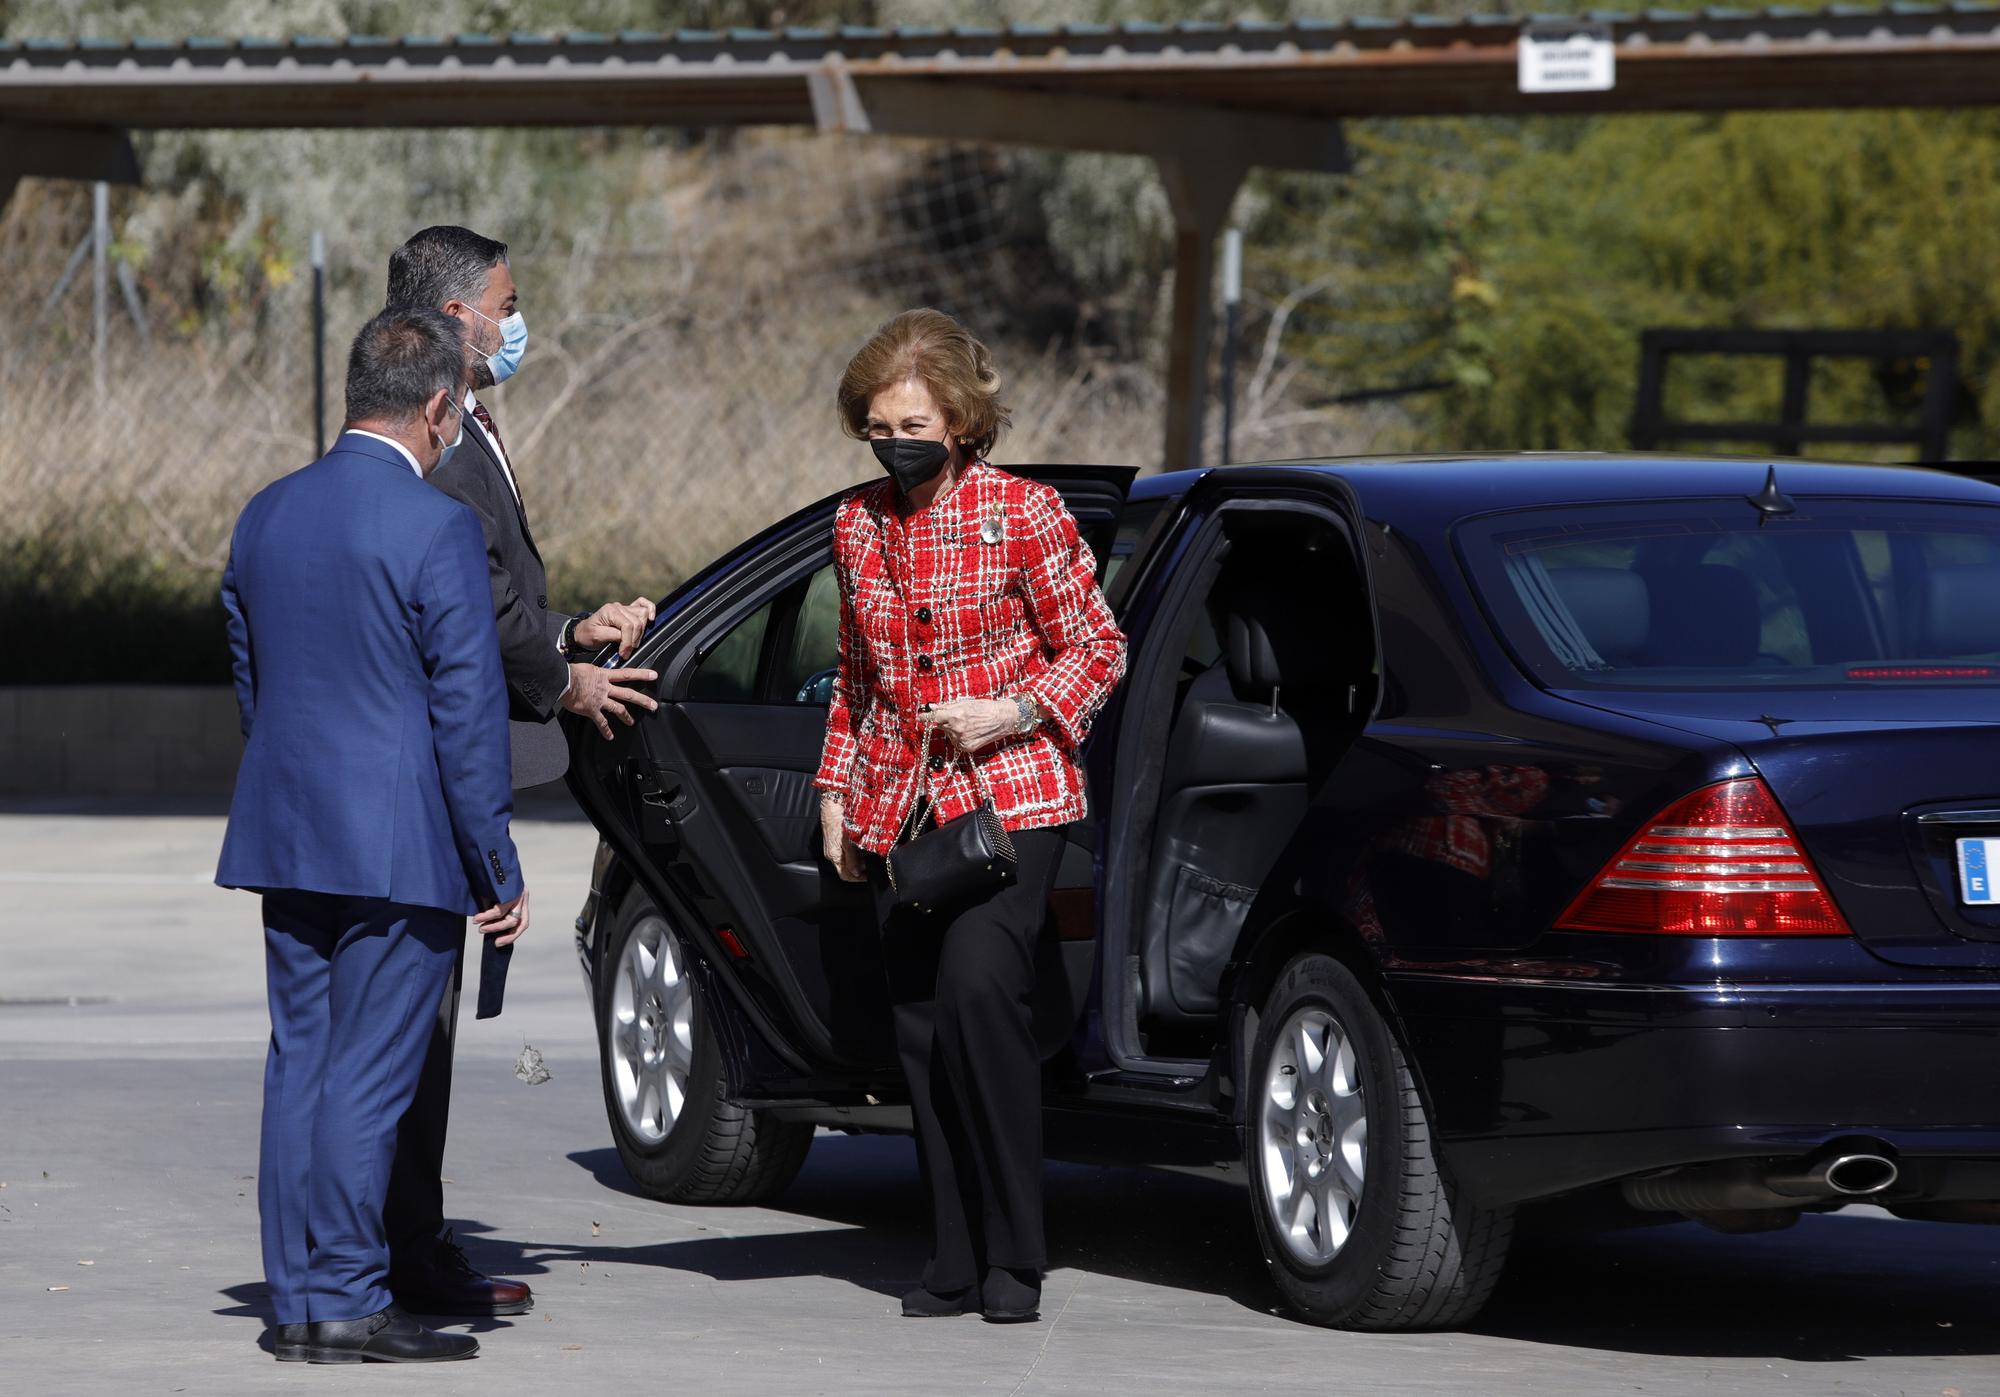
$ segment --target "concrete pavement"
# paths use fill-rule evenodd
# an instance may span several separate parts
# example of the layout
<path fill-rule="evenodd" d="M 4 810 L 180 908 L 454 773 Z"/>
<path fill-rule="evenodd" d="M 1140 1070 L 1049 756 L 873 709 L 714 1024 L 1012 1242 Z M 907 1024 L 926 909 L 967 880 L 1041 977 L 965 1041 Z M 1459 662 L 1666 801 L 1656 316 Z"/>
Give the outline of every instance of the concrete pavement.
<path fill-rule="evenodd" d="M 1047 1173 L 1053 1262 L 1042 1325 L 996 1328 L 973 1319 L 911 1323 L 893 1311 L 924 1250 L 913 1158 L 906 1140 L 822 1135 L 799 1183 L 770 1209 L 703 1209 L 662 1205 L 633 1194 L 610 1146 L 569 921 L 580 901 L 594 835 L 577 822 L 523 821 L 518 830 L 538 921 L 513 965 L 506 1015 L 462 1029 L 446 1196 L 475 1263 L 532 1281 L 540 1300 L 531 1316 L 473 1325 L 485 1348 L 476 1362 L 411 1372 L 276 1365 L 255 1346 L 263 1321 L 254 1182 L 264 1016 L 255 901 L 206 886 L 222 824 L 212 811 L 29 809 L 0 816 L 0 1393 L 263 1393 L 387 1383 L 437 1393 L 569 1390 L 792 1393 L 1714 1393 L 2000 1393 L 2000 1231 L 1895 1221 L 1868 1209 L 1814 1219 L 1775 1237 L 1723 1238 L 1686 1225 L 1593 1236 L 1537 1233 L 1524 1242 L 1489 1312 L 1472 1333 L 1371 1337 L 1316 1330 L 1276 1314 L 1239 1186 L 1228 1180 L 1051 1165 Z M 523 1040 L 546 1053 L 554 1080 L 529 1088 L 511 1073 Z"/>

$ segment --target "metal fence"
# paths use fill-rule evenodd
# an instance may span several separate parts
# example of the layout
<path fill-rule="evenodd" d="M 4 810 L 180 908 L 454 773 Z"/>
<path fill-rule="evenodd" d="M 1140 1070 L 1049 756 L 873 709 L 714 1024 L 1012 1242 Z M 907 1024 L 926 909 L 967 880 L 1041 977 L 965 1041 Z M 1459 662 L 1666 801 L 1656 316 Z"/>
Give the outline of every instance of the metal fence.
<path fill-rule="evenodd" d="M 506 437 L 562 606 L 632 589 L 654 594 L 765 524 L 876 469 L 864 450 L 838 433 L 833 387 L 851 351 L 889 313 L 928 303 L 958 314 L 998 351 L 1016 424 L 995 460 L 1157 461 L 1163 412 L 1159 372 L 1146 347 L 1165 289 L 1143 279 L 1121 307 L 1085 307 L 1047 258 L 1046 167 L 1019 153 L 874 138 L 750 134 L 664 150 L 612 216 L 564 204 L 564 187 L 529 190 L 537 235 L 513 248 L 532 340 L 521 375 L 487 397 Z M 311 459 L 315 443 L 312 235 L 277 216 L 227 247 L 203 243 L 214 196 L 197 181 L 178 189 L 114 195 L 97 226 L 87 186 L 30 185 L 0 224 L 0 254 L 14 270 L 0 289 L 0 314 L 21 331 L 0 344 L 0 538 L 61 544 L 63 556 L 212 587 L 239 506 L 260 484 Z M 390 243 L 325 220 L 327 432 L 337 430 L 345 345 L 377 306 Z M 1277 344 L 1259 345 L 1254 314 L 1235 427 L 1239 454 L 1271 456 L 1356 445 L 1330 417 L 1299 413 L 1272 390 Z M 1126 239 L 1070 233 L 1100 259 L 1140 257 Z M 1094 349 L 1079 323 L 1120 316 L 1120 333 Z M 484 221 L 443 211 L 429 221 Z"/>

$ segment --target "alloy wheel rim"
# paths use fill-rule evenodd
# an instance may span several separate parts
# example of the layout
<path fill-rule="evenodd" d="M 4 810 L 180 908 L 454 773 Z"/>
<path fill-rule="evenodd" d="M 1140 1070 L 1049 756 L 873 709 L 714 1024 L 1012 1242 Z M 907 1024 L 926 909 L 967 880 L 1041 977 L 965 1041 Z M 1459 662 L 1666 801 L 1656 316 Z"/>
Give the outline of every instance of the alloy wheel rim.
<path fill-rule="evenodd" d="M 1275 1234 L 1290 1255 L 1308 1266 L 1324 1265 L 1339 1254 L 1351 1232 L 1363 1191 L 1367 1127 L 1366 1104 L 1359 1076 L 1355 1044 L 1329 1010 L 1308 1005 L 1291 1014 L 1274 1040 L 1266 1069 L 1261 1110 L 1259 1160 L 1264 1207 Z"/>
<path fill-rule="evenodd" d="M 656 1145 L 667 1139 L 686 1101 L 693 1049 L 693 990 L 685 971 L 680 945 L 662 918 L 654 913 L 642 917 L 630 931 L 614 972 L 605 1025 L 613 1091 L 625 1128 L 643 1145 Z"/>

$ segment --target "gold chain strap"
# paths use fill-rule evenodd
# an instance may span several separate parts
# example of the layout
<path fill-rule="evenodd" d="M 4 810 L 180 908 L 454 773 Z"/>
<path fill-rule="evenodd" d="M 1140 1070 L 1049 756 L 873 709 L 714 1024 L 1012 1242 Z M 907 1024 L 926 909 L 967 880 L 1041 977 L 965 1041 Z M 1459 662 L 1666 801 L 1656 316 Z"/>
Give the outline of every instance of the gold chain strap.
<path fill-rule="evenodd" d="M 928 720 L 921 720 L 924 737 L 922 752 L 919 759 L 920 793 L 923 797 L 922 812 L 920 817 L 915 801 L 903 824 L 903 832 L 899 833 L 897 843 L 903 843 L 920 836 L 924 819 L 936 824 L 936 791 L 930 776 L 929 761 L 936 725 Z M 964 760 L 971 775 L 977 792 L 985 802 L 992 804 L 997 812 L 997 803 L 982 771 L 970 752 L 958 747 L 953 743 L 955 757 L 950 767 L 955 767 L 960 759 Z"/>

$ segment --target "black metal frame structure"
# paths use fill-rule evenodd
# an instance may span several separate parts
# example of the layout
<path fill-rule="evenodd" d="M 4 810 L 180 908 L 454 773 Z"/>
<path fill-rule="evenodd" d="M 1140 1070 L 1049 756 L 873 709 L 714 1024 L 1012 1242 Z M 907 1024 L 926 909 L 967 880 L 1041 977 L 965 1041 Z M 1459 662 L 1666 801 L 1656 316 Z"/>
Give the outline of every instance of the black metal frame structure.
<path fill-rule="evenodd" d="M 1633 448 L 1652 451 L 1672 442 L 1766 442 L 1781 454 L 1798 456 L 1810 442 L 1915 443 L 1922 462 L 1943 462 L 1948 454 L 1949 429 L 1956 409 L 1958 340 L 1951 332 L 1932 330 L 1809 330 L 1653 329 L 1641 333 L 1638 384 L 1630 435 Z M 1671 357 L 1690 354 L 1781 357 L 1784 365 L 1784 387 L 1777 421 L 1692 421 L 1667 418 L 1664 409 L 1665 379 Z M 1918 424 L 1844 423 L 1813 425 L 1809 420 L 1809 391 L 1812 360 L 1827 357 L 1861 358 L 1875 361 L 1908 360 L 1923 365 L 1924 393 Z"/>

